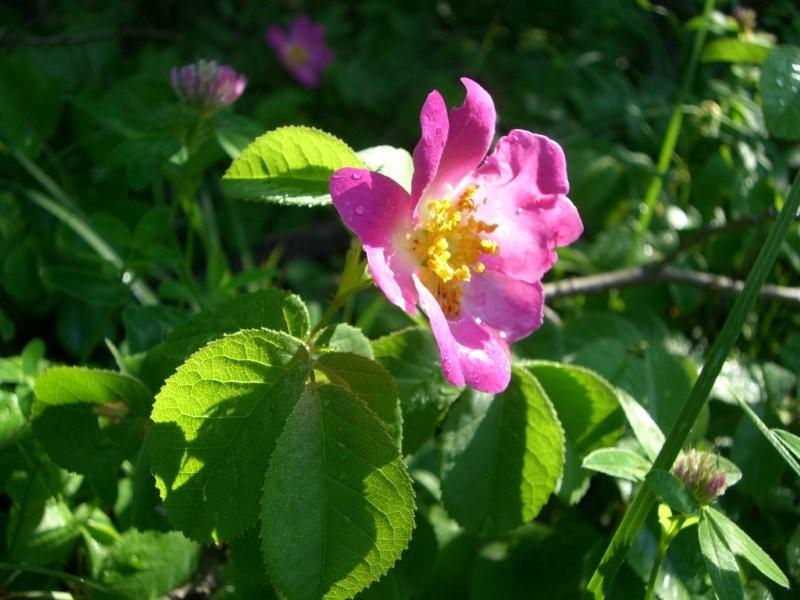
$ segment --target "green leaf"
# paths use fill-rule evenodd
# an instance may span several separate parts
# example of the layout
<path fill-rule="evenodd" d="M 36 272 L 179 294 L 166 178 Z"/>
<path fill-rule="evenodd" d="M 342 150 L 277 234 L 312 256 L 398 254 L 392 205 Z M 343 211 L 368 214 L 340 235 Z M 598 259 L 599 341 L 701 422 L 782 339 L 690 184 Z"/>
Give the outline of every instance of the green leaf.
<path fill-rule="evenodd" d="M 315 367 L 324 373 L 330 382 L 349 391 L 367 405 L 381 420 L 392 438 L 400 449 L 402 437 L 402 419 L 397 388 L 393 379 L 386 369 L 376 362 L 352 353 L 335 352 L 323 354 L 315 363 Z"/>
<path fill-rule="evenodd" d="M 688 357 L 675 354 L 657 346 L 649 346 L 645 353 L 644 366 L 644 378 L 646 385 L 647 408 L 649 412 L 663 431 L 669 431 L 677 415 L 680 408 L 688 397 L 697 376 L 696 367 Z"/>
<path fill-rule="evenodd" d="M 20 405 L 17 394 L 8 392 L 0 389 L 0 450 L 17 440 L 26 425 L 27 421 Z"/>
<path fill-rule="evenodd" d="M 362 160 L 368 169 L 379 172 L 400 184 L 407 192 L 411 192 L 411 182 L 414 168 L 412 156 L 405 149 L 384 145 L 363 149 L 356 154 Z"/>
<path fill-rule="evenodd" d="M 48 498 L 42 505 L 34 507 L 27 506 L 24 512 L 14 509 L 10 512 L 7 531 L 8 556 L 13 560 L 37 565 L 60 564 L 68 559 L 81 535 L 79 525 L 66 503 L 54 498 Z"/>
<path fill-rule="evenodd" d="M 300 396 L 309 367 L 309 357 L 302 342 L 284 333 L 262 329 L 241 331 L 212 342 L 191 356 L 167 381 L 157 396 L 151 417 L 154 423 L 150 432 L 151 466 L 170 521 L 190 537 L 202 541 L 231 539 L 255 524 L 260 496 L 268 461 L 287 416 Z"/>
<path fill-rule="evenodd" d="M 357 398 L 337 385 L 308 386 L 290 415 L 276 445 L 266 476 L 262 508 L 262 536 L 264 555 L 275 585 L 284 595 L 292 599 L 349 598 L 385 574 L 408 545 L 414 524 L 414 504 L 410 478 L 395 445 L 373 413 Z"/>
<path fill-rule="evenodd" d="M 586 490 L 590 473 L 581 469 L 581 462 L 591 451 L 601 447 L 614 445 L 622 433 L 624 425 L 623 414 L 619 406 L 614 388 L 598 375 L 585 368 L 551 362 L 537 361 L 524 365 L 536 377 L 554 406 L 564 430 L 569 449 L 566 453 L 564 474 L 558 494 L 571 503 L 577 502 Z"/>
<path fill-rule="evenodd" d="M 718 455 L 715 458 L 717 468 L 725 474 L 726 478 L 726 487 L 730 487 L 739 482 L 742 478 L 742 472 L 734 462 L 722 456 Z"/>
<path fill-rule="evenodd" d="M 98 580 L 107 589 L 112 590 L 114 594 L 107 594 L 95 591 L 91 597 L 101 599 L 112 599 L 125 598 L 133 600 L 156 600 L 186 582 L 197 568 L 200 546 L 177 532 L 164 533 L 153 531 L 141 532 L 133 529 L 124 533 L 111 547 L 103 563 Z"/>
<path fill-rule="evenodd" d="M 688 515 L 695 514 L 699 508 L 696 501 L 681 480 L 680 480 L 670 472 L 659 469 L 653 469 L 646 476 L 646 480 L 660 500 L 666 504 L 675 511 Z"/>
<path fill-rule="evenodd" d="M 744 600 L 744 593 L 740 579 L 738 565 L 734 556 L 727 544 L 715 526 L 712 520 L 703 515 L 698 526 L 698 535 L 701 551 L 709 573 L 715 593 L 720 600 Z"/>
<path fill-rule="evenodd" d="M 760 84 L 765 122 L 770 135 L 778 139 L 789 140 L 795 140 L 800 139 L 800 79 L 797 74 L 800 70 L 800 49 L 792 46 L 782 46 L 774 49 L 764 63 L 761 74 Z"/>
<path fill-rule="evenodd" d="M 718 38 L 706 44 L 701 60 L 706 63 L 711 62 L 745 63 L 762 64 L 769 55 L 771 51 L 771 47 L 764 44 L 737 38 Z"/>
<path fill-rule="evenodd" d="M 623 390 L 618 390 L 617 398 L 622 408 L 636 438 L 651 461 L 655 459 L 664 443 L 664 435 L 661 430 L 646 410 L 636 400 Z"/>
<path fill-rule="evenodd" d="M 704 507 L 705 517 L 711 520 L 716 529 L 734 554 L 742 556 L 764 575 L 782 587 L 789 588 L 788 578 L 764 550 L 737 525 L 725 515 L 711 506 Z"/>
<path fill-rule="evenodd" d="M 123 460 L 133 457 L 141 444 L 148 415 L 152 401 L 152 395 L 138 380 L 115 372 L 78 367 L 53 367 L 39 376 L 34 387 L 35 400 L 31 412 L 34 434 L 55 463 L 68 470 L 85 474 L 113 471 Z"/>
<path fill-rule="evenodd" d="M 630 450 L 619 448 L 606 448 L 593 451 L 583 460 L 582 467 L 601 472 L 611 476 L 636 482 L 643 480 L 650 468 L 650 462 L 639 454 Z"/>
<path fill-rule="evenodd" d="M 373 350 L 369 339 L 364 335 L 360 329 L 345 323 L 341 323 L 328 327 L 320 333 L 315 342 L 315 345 L 337 352 L 348 352 L 358 354 L 370 359 L 374 358 Z"/>
<path fill-rule="evenodd" d="M 779 436 L 779 430 L 770 429 L 759 417 L 747 403 L 743 401 L 740 397 L 736 396 L 736 399 L 739 405 L 755 426 L 764 437 L 775 449 L 781 457 L 792 469 L 800 478 L 800 463 L 798 463 L 800 455 L 796 458 L 792 454 L 793 449 L 786 444 L 786 440 Z"/>
<path fill-rule="evenodd" d="M 373 341 L 372 345 L 377 361 L 391 373 L 396 382 L 400 399 L 403 419 L 403 454 L 413 454 L 426 441 L 431 437 L 448 407 L 459 395 L 461 391 L 447 384 L 442 374 L 438 348 L 430 331 L 420 328 L 408 328 Z"/>
<path fill-rule="evenodd" d="M 502 393 L 495 396 L 467 389 L 447 416 L 441 439 L 441 473 L 443 500 L 448 513 L 469 531 L 485 536 L 504 533 L 534 518 L 555 489 L 564 465 L 564 434 L 550 400 L 536 379 L 524 369 L 514 367 L 509 387 Z"/>
<path fill-rule="evenodd" d="M 800 437 L 784 430 L 778 429 L 772 429 L 775 435 L 788 450 L 792 452 L 797 459 L 800 459 Z"/>
<path fill-rule="evenodd" d="M 328 181 L 333 172 L 344 167 L 364 167 L 363 163 L 349 146 L 335 136 L 313 128 L 301 126 L 289 126 L 276 129 L 257 138 L 233 162 L 224 175 L 222 181 L 223 192 L 234 198 L 260 200 L 273 203 L 309 206 L 331 204 L 328 192 Z"/>
<path fill-rule="evenodd" d="M 62 105 L 62 95 L 54 85 L 52 79 L 26 59 L 22 58 L 26 53 L 15 52 L 6 56 L 0 65 L 0 134 L 4 142 L 16 147 L 32 157 L 39 153 L 47 139 L 54 133 L 60 117 Z"/>
<path fill-rule="evenodd" d="M 174 329 L 164 342 L 155 347 L 148 353 L 142 368 L 142 375 L 151 388 L 157 390 L 165 379 L 194 352 L 215 338 L 244 329 L 255 328 L 265 328 L 285 332 L 302 339 L 307 335 L 309 327 L 308 311 L 302 301 L 295 295 L 276 289 L 266 289 L 237 297 L 215 305 Z"/>

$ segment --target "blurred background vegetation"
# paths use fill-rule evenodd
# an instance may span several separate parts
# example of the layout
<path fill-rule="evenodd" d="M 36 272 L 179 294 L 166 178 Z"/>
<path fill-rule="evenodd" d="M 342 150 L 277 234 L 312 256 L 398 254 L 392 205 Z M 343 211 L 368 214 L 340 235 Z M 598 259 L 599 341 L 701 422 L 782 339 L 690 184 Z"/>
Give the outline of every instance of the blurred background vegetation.
<path fill-rule="evenodd" d="M 701 1 L 587 0 L 293 2 L 122 2 L 37 0 L 0 3 L 0 356 L 26 356 L 24 380 L 39 370 L 45 352 L 48 361 L 113 365 L 112 351 L 131 358 L 155 344 L 190 313 L 247 289 L 277 283 L 321 304 L 331 295 L 349 238 L 332 208 L 307 209 L 228 201 L 219 191 L 219 180 L 231 157 L 258 134 L 283 124 L 308 124 L 336 134 L 357 150 L 385 143 L 411 150 L 419 137 L 418 110 L 431 88 L 441 90 L 450 106 L 461 102 L 460 76 L 471 76 L 491 91 L 498 110 L 498 135 L 517 127 L 549 135 L 563 145 L 567 154 L 572 198 L 584 218 L 585 235 L 574 247 L 560 251 L 560 261 L 547 280 L 600 273 L 668 258 L 674 266 L 744 279 L 800 162 L 799 146 L 769 137 L 760 106 L 760 66 L 772 45 L 800 45 L 800 11 L 792 0 L 748 2 L 744 14 L 736 2 L 718 1 L 713 19 L 703 22 Z M 643 402 L 664 430 L 691 386 L 706 349 L 727 314 L 732 297 L 701 287 L 661 283 L 555 299 L 546 326 L 514 350 L 523 357 L 556 359 L 590 366 Z M 749 320 L 696 437 L 727 453 L 744 471 L 743 482 L 726 496 L 728 512 L 800 583 L 800 538 L 797 482 L 737 406 L 730 389 L 745 397 L 768 424 L 798 430 L 797 376 L 800 371 L 800 320 L 796 304 L 764 299 Z M 631 491 L 596 476 L 590 493 L 551 501 L 537 524 L 502 561 L 472 539 L 450 549 L 451 571 L 472 573 L 458 578 L 438 562 L 441 578 L 426 583 L 431 598 L 444 589 L 453 596 L 495 597 L 498 573 L 514 572 L 512 595 L 539 588 L 543 597 L 572 597 L 596 561 Z M 215 116 L 214 132 L 188 161 L 180 153 L 188 116 L 169 85 L 170 68 L 202 58 L 215 59 L 247 75 L 248 87 L 234 107 Z M 306 89 L 295 84 L 263 39 L 268 24 L 286 24 L 302 13 L 323 24 L 335 57 L 318 88 Z M 30 190 L 47 193 L 75 211 L 134 269 L 151 281 L 163 303 L 157 307 L 138 306 L 119 277 L 70 227 L 32 202 Z M 638 242 L 636 232 L 672 108 L 678 100 L 685 120 L 649 227 Z M 218 225 L 187 260 L 190 217 L 174 209 L 181 171 L 197 174 L 203 215 Z M 409 321 L 373 291 L 361 295 L 351 317 L 373 338 Z M 795 227 L 783 247 L 770 281 L 788 287 L 800 283 L 800 234 Z M 696 551 L 681 556 L 679 538 L 673 568 L 684 594 L 708 598 L 709 590 L 696 568 Z M 679 95 L 696 34 L 706 27 L 710 40 L 684 96 Z M 635 566 L 624 573 L 635 590 L 644 569 Z M 708 50 L 716 40 L 745 42 L 739 46 Z M 753 597 L 772 597 L 766 587 L 752 585 Z M 0 385 L 24 385 L 7 375 Z"/>

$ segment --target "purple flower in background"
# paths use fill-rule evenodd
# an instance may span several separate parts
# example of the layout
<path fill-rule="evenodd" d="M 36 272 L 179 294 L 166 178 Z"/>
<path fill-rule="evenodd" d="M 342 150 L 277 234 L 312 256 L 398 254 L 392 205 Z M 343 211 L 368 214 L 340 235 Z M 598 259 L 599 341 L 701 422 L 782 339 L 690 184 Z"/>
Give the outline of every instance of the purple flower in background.
<path fill-rule="evenodd" d="M 171 83 L 174 91 L 182 100 L 200 112 L 208 114 L 216 112 L 223 107 L 231 104 L 239 98 L 245 89 L 247 81 L 246 77 L 227 65 L 220 65 L 215 61 L 200 60 L 194 63 L 171 69 Z"/>
<path fill-rule="evenodd" d="M 274 50 L 283 64 L 293 77 L 304 86 L 310 88 L 316 87 L 319 83 L 324 70 L 333 58 L 333 52 L 326 42 L 325 37 L 324 27 L 311 21 L 307 16 L 303 15 L 295 19 L 287 32 L 275 24 L 268 28 L 266 35 L 266 41 Z"/>

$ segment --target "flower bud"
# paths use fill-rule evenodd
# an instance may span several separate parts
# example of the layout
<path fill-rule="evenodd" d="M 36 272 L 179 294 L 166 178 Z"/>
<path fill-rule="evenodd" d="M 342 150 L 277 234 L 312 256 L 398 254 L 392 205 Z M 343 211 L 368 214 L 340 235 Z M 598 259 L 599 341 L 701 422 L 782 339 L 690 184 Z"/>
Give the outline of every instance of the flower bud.
<path fill-rule="evenodd" d="M 247 82 L 246 77 L 227 65 L 220 65 L 215 61 L 200 60 L 194 63 L 171 69 L 171 84 L 177 96 L 182 99 L 185 103 L 203 114 L 212 114 L 236 101 L 244 91 Z"/>
<path fill-rule="evenodd" d="M 734 17 L 738 23 L 742 31 L 749 33 L 753 32 L 755 30 L 757 23 L 757 14 L 755 10 L 744 7 L 740 5 L 734 9 Z"/>
<path fill-rule="evenodd" d="M 719 467 L 716 455 L 691 449 L 678 457 L 672 470 L 673 475 L 682 481 L 698 503 L 702 505 L 709 504 L 725 492 L 727 485 L 726 473 Z"/>

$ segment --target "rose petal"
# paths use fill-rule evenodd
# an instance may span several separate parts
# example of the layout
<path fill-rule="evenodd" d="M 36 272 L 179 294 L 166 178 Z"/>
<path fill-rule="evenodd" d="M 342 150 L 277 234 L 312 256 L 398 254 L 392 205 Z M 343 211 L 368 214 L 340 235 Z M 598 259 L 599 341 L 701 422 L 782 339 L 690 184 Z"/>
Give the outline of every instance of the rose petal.
<path fill-rule="evenodd" d="M 496 113 L 492 98 L 480 85 L 468 78 L 462 78 L 461 81 L 467 91 L 465 100 L 461 106 L 451 110 L 449 120 L 449 129 L 445 146 L 440 159 L 436 175 L 428 191 L 430 196 L 439 197 L 446 195 L 448 185 L 457 187 L 463 178 L 477 168 L 485 157 L 491 145 L 495 130 Z"/>
<path fill-rule="evenodd" d="M 366 252 L 370 269 L 376 284 L 384 293 L 390 301 L 410 314 L 415 314 L 416 295 L 411 275 L 415 262 L 402 248 L 397 247 L 394 242 L 396 236 L 411 229 L 411 201 L 407 192 L 393 180 L 378 173 L 362 169 L 346 168 L 335 172 L 328 183 L 333 202 L 345 225 L 359 237 Z"/>
<path fill-rule="evenodd" d="M 447 139 L 449 128 L 449 124 L 446 106 L 441 94 L 434 90 L 428 95 L 420 113 L 421 137 L 413 153 L 414 172 L 412 178 L 412 188 L 411 197 L 416 205 L 428 186 L 435 177 Z"/>
<path fill-rule="evenodd" d="M 450 321 L 450 330 L 458 346 L 459 354 L 459 359 L 466 384 L 475 389 L 490 393 L 500 393 L 506 389 L 510 380 L 511 372 L 511 363 L 509 346 L 493 328 L 478 326 L 472 318 L 464 315 L 455 321 Z"/>
<path fill-rule="evenodd" d="M 473 274 L 471 281 L 464 284 L 461 307 L 463 314 L 479 319 L 482 325 L 487 325 L 498 331 L 499 336 L 509 343 L 525 337 L 541 326 L 543 317 L 542 311 L 544 302 L 543 289 L 540 282 L 529 283 L 514 279 L 500 272 L 488 270 L 480 274 Z"/>
<path fill-rule="evenodd" d="M 515 130 L 499 140 L 494 152 L 469 180 L 480 187 L 475 199 L 486 202 L 479 205 L 476 215 L 481 220 L 499 225 L 489 236 L 498 242 L 499 254 L 482 259 L 488 268 L 504 272 L 511 277 L 531 283 L 537 282 L 556 260 L 555 247 L 569 244 L 579 237 L 584 229 L 576 208 L 565 195 L 568 191 L 566 164 L 562 149 L 557 143 L 546 137 L 521 130 Z"/>
<path fill-rule="evenodd" d="M 500 338 L 498 333 L 492 329 L 478 326 L 470 316 L 464 316 L 455 320 L 447 320 L 434 296 L 416 275 L 412 275 L 422 309 L 428 316 L 433 334 L 440 351 L 443 371 L 447 380 L 452 384 L 457 386 L 468 385 L 478 390 L 497 394 L 505 389 L 510 381 L 510 352 L 507 344 Z"/>

